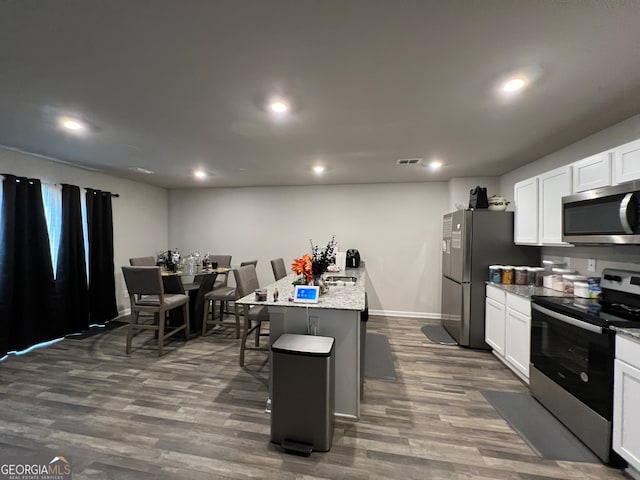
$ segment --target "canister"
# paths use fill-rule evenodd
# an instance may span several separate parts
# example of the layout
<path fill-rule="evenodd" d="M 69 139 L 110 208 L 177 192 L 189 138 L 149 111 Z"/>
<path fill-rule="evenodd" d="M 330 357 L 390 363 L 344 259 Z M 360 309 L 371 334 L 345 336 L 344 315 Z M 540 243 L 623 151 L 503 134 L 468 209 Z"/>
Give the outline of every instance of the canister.
<path fill-rule="evenodd" d="M 530 284 L 536 286 L 541 287 L 543 286 L 544 272 L 545 269 L 542 267 L 529 267 Z"/>
<path fill-rule="evenodd" d="M 589 283 L 584 281 L 575 281 L 573 284 L 574 292 L 574 296 L 582 298 L 590 298 L 589 287 Z"/>
<path fill-rule="evenodd" d="M 514 267 L 512 266 L 506 265 L 508 266 L 503 266 L 501 267 L 502 271 L 502 283 L 505 284 L 513 284 L 514 276 Z"/>
<path fill-rule="evenodd" d="M 529 281 L 528 274 L 528 267 L 524 266 L 519 266 L 514 268 L 515 274 L 515 284 L 520 285 L 528 285 Z"/>
<path fill-rule="evenodd" d="M 547 281 L 547 277 L 550 277 L 550 282 L 551 286 L 548 288 L 552 288 L 554 290 L 564 292 L 564 286 L 563 275 L 571 274 L 575 274 L 577 272 L 573 269 L 561 268 L 552 268 L 552 274 L 545 277 L 545 281 Z M 547 284 L 544 285 L 547 286 Z"/>
<path fill-rule="evenodd" d="M 574 274 L 562 274 L 563 289 L 564 293 L 568 295 L 574 295 L 574 283 L 578 281 L 586 282 L 587 278 L 583 276 Z M 588 283 L 587 288 L 588 290 Z"/>
<path fill-rule="evenodd" d="M 494 283 L 498 284 L 502 283 L 502 266 L 500 265 L 492 265 L 490 266 L 489 267 L 489 282 Z"/>

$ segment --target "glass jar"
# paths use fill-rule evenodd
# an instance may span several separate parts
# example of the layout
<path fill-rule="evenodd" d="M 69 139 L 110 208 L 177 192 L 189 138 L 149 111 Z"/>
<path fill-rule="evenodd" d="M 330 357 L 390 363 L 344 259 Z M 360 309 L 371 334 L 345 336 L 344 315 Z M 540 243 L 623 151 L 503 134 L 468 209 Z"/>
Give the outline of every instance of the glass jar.
<path fill-rule="evenodd" d="M 503 266 L 501 267 L 502 271 L 502 283 L 508 285 L 513 284 L 514 276 L 514 267 L 512 266 Z"/>
<path fill-rule="evenodd" d="M 574 296 L 581 298 L 590 298 L 589 285 L 589 283 L 584 281 L 575 281 L 573 285 L 574 289 Z"/>
<path fill-rule="evenodd" d="M 529 285 L 528 267 L 522 266 L 518 266 L 520 267 L 515 267 L 514 272 L 515 270 L 515 284 L 520 285 Z"/>
<path fill-rule="evenodd" d="M 544 272 L 545 269 L 542 267 L 529 267 L 530 284 L 536 286 L 541 287 L 543 286 Z"/>
<path fill-rule="evenodd" d="M 573 274 L 563 274 L 562 276 L 563 286 L 563 290 L 565 294 L 570 295 L 574 295 L 574 283 L 578 281 L 585 281 L 588 279 L 584 276 Z M 588 283 L 587 286 L 588 288 Z"/>
<path fill-rule="evenodd" d="M 498 284 L 502 283 L 502 266 L 500 265 L 493 265 L 489 266 L 489 281 L 492 283 Z"/>

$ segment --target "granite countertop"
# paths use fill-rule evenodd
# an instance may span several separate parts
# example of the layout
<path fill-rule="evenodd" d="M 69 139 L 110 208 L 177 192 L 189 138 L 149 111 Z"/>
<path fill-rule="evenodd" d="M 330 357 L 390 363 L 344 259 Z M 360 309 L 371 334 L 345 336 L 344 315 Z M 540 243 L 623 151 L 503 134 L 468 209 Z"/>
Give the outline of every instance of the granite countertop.
<path fill-rule="evenodd" d="M 533 296 L 540 296 L 563 297 L 572 296 L 560 291 L 554 290 L 548 288 L 528 285 L 499 284 L 490 282 L 486 282 L 486 284 L 529 299 Z"/>
<path fill-rule="evenodd" d="M 640 329 L 623 328 L 623 327 L 612 326 L 611 328 L 613 328 L 616 332 L 635 339 L 640 341 Z"/>
<path fill-rule="evenodd" d="M 347 269 L 343 272 L 327 272 L 324 276 L 350 276 L 358 278 L 355 285 L 341 286 L 329 286 L 328 292 L 320 296 L 319 302 L 315 304 L 309 303 L 295 303 L 288 298 L 293 298 L 294 287 L 292 283 L 298 276 L 291 274 L 284 278 L 264 287 L 267 291 L 267 300 L 263 302 L 255 301 L 255 294 L 251 293 L 235 302 L 240 305 L 255 305 L 278 306 L 329 309 L 363 311 L 365 307 L 365 268 Z M 278 301 L 273 301 L 273 294 L 276 287 L 278 291 Z"/>

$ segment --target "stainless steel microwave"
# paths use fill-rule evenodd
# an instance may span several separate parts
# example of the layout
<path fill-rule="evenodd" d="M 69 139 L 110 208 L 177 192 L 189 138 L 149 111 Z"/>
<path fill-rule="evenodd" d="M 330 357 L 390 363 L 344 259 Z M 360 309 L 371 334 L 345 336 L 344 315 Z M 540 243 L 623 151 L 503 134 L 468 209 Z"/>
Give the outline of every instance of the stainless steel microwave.
<path fill-rule="evenodd" d="M 600 188 L 568 196 L 562 198 L 562 209 L 563 241 L 571 243 L 604 244 L 640 244 L 640 181 L 635 181 L 613 186 Z"/>

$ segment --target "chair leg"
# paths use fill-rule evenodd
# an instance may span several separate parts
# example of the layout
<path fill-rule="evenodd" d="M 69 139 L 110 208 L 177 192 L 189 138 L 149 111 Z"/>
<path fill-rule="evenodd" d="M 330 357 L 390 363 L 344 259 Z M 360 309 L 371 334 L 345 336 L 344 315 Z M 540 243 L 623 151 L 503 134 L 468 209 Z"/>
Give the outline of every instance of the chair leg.
<path fill-rule="evenodd" d="M 189 307 L 189 303 L 187 302 L 183 307 L 185 323 L 185 341 L 189 340 L 190 334 L 190 328 Z"/>
<path fill-rule="evenodd" d="M 221 300 L 220 301 L 219 320 L 220 324 L 221 323 L 223 322 L 223 318 L 225 307 L 225 301 Z"/>
<path fill-rule="evenodd" d="M 258 321 L 255 331 L 255 347 L 259 347 L 260 331 L 261 323 L 262 322 Z"/>
<path fill-rule="evenodd" d="M 211 301 L 205 301 L 202 328 L 202 336 L 205 336 L 208 319 L 208 317 L 210 309 Z M 215 306 L 213 310 L 215 313 Z"/>
<path fill-rule="evenodd" d="M 234 309 L 235 323 L 236 335 L 236 339 L 240 339 L 240 323 L 238 309 L 237 304 L 236 306 L 234 302 Z"/>
<path fill-rule="evenodd" d="M 137 325 L 138 321 L 139 311 L 133 311 L 130 316 L 130 320 L 127 332 L 126 347 L 126 354 L 130 354 L 131 350 L 134 327 L 134 325 Z"/>
<path fill-rule="evenodd" d="M 164 336 L 164 329 L 166 318 L 165 312 L 162 309 L 161 312 L 154 314 L 155 319 L 153 320 L 158 322 L 158 356 L 162 356 L 163 352 Z"/>

